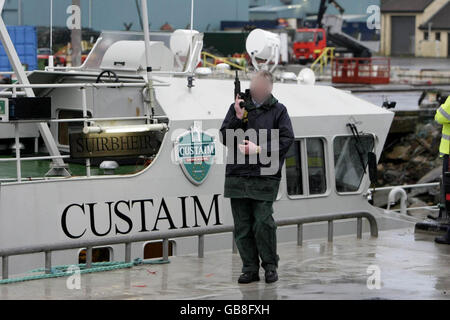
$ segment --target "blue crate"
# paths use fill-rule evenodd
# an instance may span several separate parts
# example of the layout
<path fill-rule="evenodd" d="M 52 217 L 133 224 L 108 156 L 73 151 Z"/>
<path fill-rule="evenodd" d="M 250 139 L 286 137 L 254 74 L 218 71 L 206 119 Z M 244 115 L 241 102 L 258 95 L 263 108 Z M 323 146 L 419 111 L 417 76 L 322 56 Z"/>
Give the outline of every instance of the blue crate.
<path fill-rule="evenodd" d="M 27 65 L 27 70 L 35 70 L 38 68 L 37 55 L 37 34 L 35 26 L 8 26 L 7 30 L 19 56 L 21 63 Z M 12 69 L 5 51 L 2 45 L 0 43 L 0 71 L 11 71 Z"/>

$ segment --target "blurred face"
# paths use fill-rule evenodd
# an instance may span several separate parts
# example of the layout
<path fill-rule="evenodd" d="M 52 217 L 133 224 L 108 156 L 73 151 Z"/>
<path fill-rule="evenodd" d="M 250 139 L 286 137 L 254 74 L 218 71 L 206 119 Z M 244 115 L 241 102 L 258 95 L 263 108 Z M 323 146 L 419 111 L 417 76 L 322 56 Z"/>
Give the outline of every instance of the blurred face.
<path fill-rule="evenodd" d="M 250 84 L 250 90 L 252 98 L 259 103 L 260 103 L 264 101 L 268 98 L 271 93 L 272 89 L 272 85 L 270 81 L 267 79 L 261 76 L 255 76 L 252 80 Z"/>

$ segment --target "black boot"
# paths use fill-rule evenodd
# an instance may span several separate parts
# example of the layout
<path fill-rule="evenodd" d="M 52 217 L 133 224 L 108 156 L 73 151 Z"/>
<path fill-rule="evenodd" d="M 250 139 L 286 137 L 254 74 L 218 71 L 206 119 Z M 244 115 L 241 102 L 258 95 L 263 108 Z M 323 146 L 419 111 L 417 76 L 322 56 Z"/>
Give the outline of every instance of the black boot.
<path fill-rule="evenodd" d="M 276 282 L 278 279 L 278 275 L 276 270 L 270 270 L 265 272 L 265 282 L 268 283 Z"/>
<path fill-rule="evenodd" d="M 450 226 L 447 230 L 447 233 L 445 235 L 438 237 L 435 238 L 435 242 L 441 244 L 450 244 Z"/>
<path fill-rule="evenodd" d="M 258 272 L 243 272 L 245 273 L 241 274 L 238 280 L 238 283 L 250 283 L 254 281 L 258 281 L 260 280 Z"/>

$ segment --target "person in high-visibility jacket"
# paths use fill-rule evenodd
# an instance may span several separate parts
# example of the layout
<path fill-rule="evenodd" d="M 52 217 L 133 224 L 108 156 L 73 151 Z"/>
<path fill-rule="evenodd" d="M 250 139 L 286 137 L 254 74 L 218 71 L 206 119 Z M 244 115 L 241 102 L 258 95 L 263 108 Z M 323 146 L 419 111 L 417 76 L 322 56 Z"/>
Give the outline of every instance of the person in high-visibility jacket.
<path fill-rule="evenodd" d="M 446 200 L 444 187 L 445 185 L 445 172 L 448 171 L 449 165 L 450 143 L 450 95 L 446 100 L 437 110 L 435 115 L 435 119 L 438 123 L 443 125 L 442 131 L 442 135 L 439 148 L 439 156 L 443 158 L 443 168 L 442 173 L 443 177 L 443 181 L 441 193 L 441 203 L 445 203 Z M 449 227 L 446 234 L 442 237 L 438 237 L 434 240 L 438 243 L 445 244 L 450 244 L 450 227 Z M 445 208 L 450 211 L 449 208 Z"/>

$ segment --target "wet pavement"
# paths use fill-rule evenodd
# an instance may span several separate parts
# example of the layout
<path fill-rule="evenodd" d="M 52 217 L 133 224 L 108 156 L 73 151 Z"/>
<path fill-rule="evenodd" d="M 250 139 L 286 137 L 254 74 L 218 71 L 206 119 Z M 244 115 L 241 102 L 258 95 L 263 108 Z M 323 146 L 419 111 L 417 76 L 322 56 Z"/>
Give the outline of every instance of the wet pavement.
<path fill-rule="evenodd" d="M 450 70 L 450 57 L 446 58 L 432 58 L 410 57 L 390 57 L 390 61 L 391 67 L 398 67 L 417 70 L 423 70 L 421 69 L 432 70 Z M 305 65 L 295 64 L 289 64 L 284 67 L 288 71 L 298 73 L 302 68 L 311 66 L 309 64 Z"/>
<path fill-rule="evenodd" d="M 409 57 L 391 57 L 391 66 L 396 66 L 404 68 L 421 70 L 425 69 L 432 70 L 450 70 L 450 57 L 446 58 L 431 58 Z"/>
<path fill-rule="evenodd" d="M 240 284 L 236 282 L 240 272 L 241 262 L 238 254 L 232 254 L 230 250 L 217 252 L 206 252 L 203 259 L 192 256 L 171 257 L 171 263 L 160 265 L 145 265 L 126 269 L 81 275 L 81 288 L 69 290 L 66 285 L 67 278 L 59 278 L 31 281 L 5 285 L 0 285 L 0 299 L 256 299 L 450 299 L 450 246 L 435 244 L 429 235 L 414 235 L 413 228 L 381 231 L 378 238 L 371 238 L 366 233 L 360 241 L 353 236 L 336 237 L 333 243 L 329 243 L 325 240 L 306 240 L 300 248 L 294 243 L 283 243 L 278 245 L 280 259 L 278 283 L 265 284 L 263 271 L 261 271 L 261 281 L 249 284 Z M 375 279 L 379 279 L 379 290 L 377 288 Z"/>
<path fill-rule="evenodd" d="M 330 79 L 323 79 L 315 84 L 319 85 L 332 86 L 341 89 L 351 91 L 355 96 L 381 107 L 385 99 L 397 102 L 396 108 L 392 111 L 404 111 L 419 110 L 418 102 L 421 95 L 424 90 L 439 89 L 439 90 L 450 91 L 450 80 L 447 78 L 442 81 L 445 83 L 437 83 L 429 84 L 419 79 L 417 84 L 410 80 L 411 83 L 405 83 L 391 78 L 391 84 L 356 84 L 332 83 Z M 422 58 L 400 57 L 391 57 L 391 68 L 407 69 L 412 71 L 423 70 L 434 70 L 441 71 L 450 70 L 450 58 Z M 306 66 L 292 64 L 285 67 L 286 71 L 297 73 Z"/>

